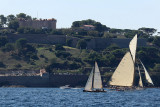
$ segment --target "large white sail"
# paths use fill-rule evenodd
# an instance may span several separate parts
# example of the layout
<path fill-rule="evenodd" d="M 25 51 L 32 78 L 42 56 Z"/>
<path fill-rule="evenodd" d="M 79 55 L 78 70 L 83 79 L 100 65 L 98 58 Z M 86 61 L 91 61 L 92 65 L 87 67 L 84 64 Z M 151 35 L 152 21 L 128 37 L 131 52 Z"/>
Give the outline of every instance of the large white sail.
<path fill-rule="evenodd" d="M 85 90 L 90 91 L 92 91 L 92 87 L 93 77 L 94 67 L 93 67 L 88 79 L 87 84 L 86 82 Z"/>
<path fill-rule="evenodd" d="M 130 51 L 131 52 L 134 63 L 135 63 L 136 50 L 137 46 L 137 35 L 135 35 L 133 39 L 131 41 L 129 45 Z"/>
<path fill-rule="evenodd" d="M 139 78 L 139 86 L 142 87 L 143 87 L 143 84 L 141 75 L 140 70 L 138 65 Z"/>
<path fill-rule="evenodd" d="M 141 63 L 145 72 L 145 76 L 147 81 L 149 82 L 147 83 L 152 83 L 150 84 L 154 85 L 152 80 L 150 76 L 149 75 L 149 74 L 146 69 L 144 65 L 140 59 L 140 61 Z"/>
<path fill-rule="evenodd" d="M 134 63 L 131 55 L 130 52 L 127 52 L 121 61 L 117 68 L 113 74 L 109 83 L 110 85 L 121 86 L 131 86 L 133 85 L 134 77 Z"/>
<path fill-rule="evenodd" d="M 99 88 L 97 89 L 103 88 L 102 83 L 100 72 L 96 61 L 95 63 L 95 67 L 94 78 L 93 83 L 94 81 L 93 86 L 93 88 Z"/>

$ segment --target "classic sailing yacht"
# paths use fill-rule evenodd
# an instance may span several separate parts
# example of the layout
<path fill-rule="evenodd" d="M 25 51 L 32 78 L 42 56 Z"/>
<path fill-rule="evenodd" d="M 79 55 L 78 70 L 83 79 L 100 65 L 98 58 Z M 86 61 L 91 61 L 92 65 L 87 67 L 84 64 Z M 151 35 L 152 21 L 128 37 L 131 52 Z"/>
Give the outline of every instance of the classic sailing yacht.
<path fill-rule="evenodd" d="M 136 56 L 137 40 L 137 35 L 135 35 L 133 39 L 131 41 L 129 45 L 129 47 L 130 51 L 127 52 L 122 59 L 120 63 L 113 74 L 110 81 L 109 80 L 109 84 L 110 86 L 123 87 L 132 88 L 134 87 L 135 71 L 135 66 Z M 144 69 L 146 73 L 147 77 L 151 84 L 151 79 L 149 79 L 148 75 L 149 75 L 144 66 L 142 62 L 141 62 Z M 140 78 L 139 85 L 143 87 L 142 79 L 140 73 L 140 69 L 139 72 Z M 138 68 L 139 70 L 139 67 Z"/>
<path fill-rule="evenodd" d="M 87 82 L 84 90 L 82 91 L 85 92 L 105 92 L 105 90 L 103 88 L 101 77 L 100 72 L 96 61 L 95 64 L 95 65 L 92 69 L 91 73 L 90 74 Z"/>

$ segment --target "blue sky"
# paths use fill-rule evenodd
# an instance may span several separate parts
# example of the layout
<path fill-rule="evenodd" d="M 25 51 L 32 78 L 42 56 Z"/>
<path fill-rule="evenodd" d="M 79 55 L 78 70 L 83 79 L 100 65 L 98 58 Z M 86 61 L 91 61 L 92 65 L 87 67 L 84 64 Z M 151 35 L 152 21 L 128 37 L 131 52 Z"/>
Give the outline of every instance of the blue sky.
<path fill-rule="evenodd" d="M 98 21 L 107 26 L 112 28 L 129 29 L 137 29 L 143 27 L 147 27 L 154 28 L 160 30 L 160 0 L 1 0 L 0 10 L 0 14 L 4 14 L 6 16 L 10 14 L 14 14 L 15 15 L 22 12 L 32 16 L 33 17 L 37 17 L 37 12 L 38 14 L 38 18 L 53 18 L 57 19 L 57 27 L 60 28 L 66 28 L 70 27 L 73 21 L 83 20 L 88 19 L 92 19 Z"/>

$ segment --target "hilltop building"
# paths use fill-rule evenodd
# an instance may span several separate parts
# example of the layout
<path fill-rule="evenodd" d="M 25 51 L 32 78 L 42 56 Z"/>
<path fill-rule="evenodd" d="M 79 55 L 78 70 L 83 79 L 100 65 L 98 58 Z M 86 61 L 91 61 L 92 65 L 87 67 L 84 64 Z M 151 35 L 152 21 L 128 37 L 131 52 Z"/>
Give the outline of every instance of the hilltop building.
<path fill-rule="evenodd" d="M 30 20 L 20 19 L 18 20 L 20 28 L 21 27 L 29 27 L 37 29 L 56 29 L 56 24 L 57 20 L 53 18 L 51 19 L 45 19 L 41 20 L 43 19 L 37 20 Z"/>
<path fill-rule="evenodd" d="M 95 26 L 91 25 L 83 25 L 81 28 L 88 31 L 93 30 L 95 30 Z"/>

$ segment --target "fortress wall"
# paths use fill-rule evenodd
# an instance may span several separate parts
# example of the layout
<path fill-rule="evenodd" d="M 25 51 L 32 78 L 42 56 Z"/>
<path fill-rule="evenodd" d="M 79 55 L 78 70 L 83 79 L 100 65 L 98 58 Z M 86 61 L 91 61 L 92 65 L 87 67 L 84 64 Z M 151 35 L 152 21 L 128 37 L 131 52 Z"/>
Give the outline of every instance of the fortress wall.
<path fill-rule="evenodd" d="M 93 39 L 87 43 L 88 50 L 89 49 L 104 49 L 110 45 L 111 43 L 111 39 L 103 38 L 95 38 Z"/>
<path fill-rule="evenodd" d="M 56 29 L 56 22 L 58 21 L 54 20 L 26 20 L 28 21 L 24 20 L 19 20 L 19 23 L 20 27 L 29 27 L 37 29 L 42 29 L 42 27 L 47 27 L 49 29 Z"/>
<path fill-rule="evenodd" d="M 0 76 L 0 86 L 7 85 L 18 85 L 28 87 L 49 87 L 49 78 L 47 78 L 39 76 Z"/>
<path fill-rule="evenodd" d="M 75 48 L 76 48 L 77 43 L 80 39 L 75 37 L 67 36 L 66 40 L 67 39 L 73 40 L 72 41 L 72 45 L 71 46 Z"/>
<path fill-rule="evenodd" d="M 66 85 L 69 85 L 74 87 L 75 86 L 85 86 L 86 82 L 87 82 L 88 76 L 84 75 L 50 75 L 50 83 L 51 87 L 58 87 Z"/>
<path fill-rule="evenodd" d="M 41 76 L 43 77 L 39 76 L 0 76 L 0 86 L 5 86 L 14 85 L 30 87 L 58 87 L 66 85 L 69 85 L 73 87 L 75 86 L 79 86 L 84 87 L 88 79 L 88 76 L 86 75 L 67 75 L 61 74 L 63 75 L 53 74 L 55 75 L 50 75 L 50 77 L 46 76 Z M 158 87 L 160 86 L 160 79 L 159 77 L 160 73 L 154 73 L 156 74 L 152 74 L 151 77 L 153 81 L 155 86 Z M 110 78 L 111 74 L 110 75 L 104 76 L 102 76 L 103 84 L 104 85 L 106 85 Z"/>
<path fill-rule="evenodd" d="M 72 47 L 76 47 L 77 44 L 80 39 L 76 37 L 72 37 L 64 35 L 54 35 L 38 34 L 9 34 L 8 37 L 9 42 L 15 42 L 17 40 L 21 38 L 25 38 L 27 39 L 29 43 L 48 44 L 64 44 L 62 45 L 66 44 L 66 40 L 69 39 L 73 40 L 72 41 Z M 92 39 L 87 41 L 87 49 L 104 49 L 110 45 L 112 44 L 116 44 L 121 48 L 128 48 L 129 44 L 129 43 L 131 40 L 132 39 L 127 39 L 111 38 L 94 38 Z M 146 45 L 147 41 L 146 39 L 145 39 L 138 39 L 138 46 L 148 46 Z"/>
<path fill-rule="evenodd" d="M 119 47 L 124 48 L 129 48 L 129 44 L 131 40 L 130 38 L 122 39 L 117 38 L 113 38 L 112 37 L 111 42 L 118 45 Z M 139 47 L 146 46 L 146 44 L 147 40 L 145 39 L 138 39 L 137 46 Z"/>
<path fill-rule="evenodd" d="M 64 35 L 53 35 L 39 34 L 9 34 L 8 37 L 9 42 L 11 42 L 12 43 L 21 38 L 26 38 L 27 39 L 29 43 L 33 43 L 44 44 L 65 44 L 66 42 L 66 36 Z"/>

